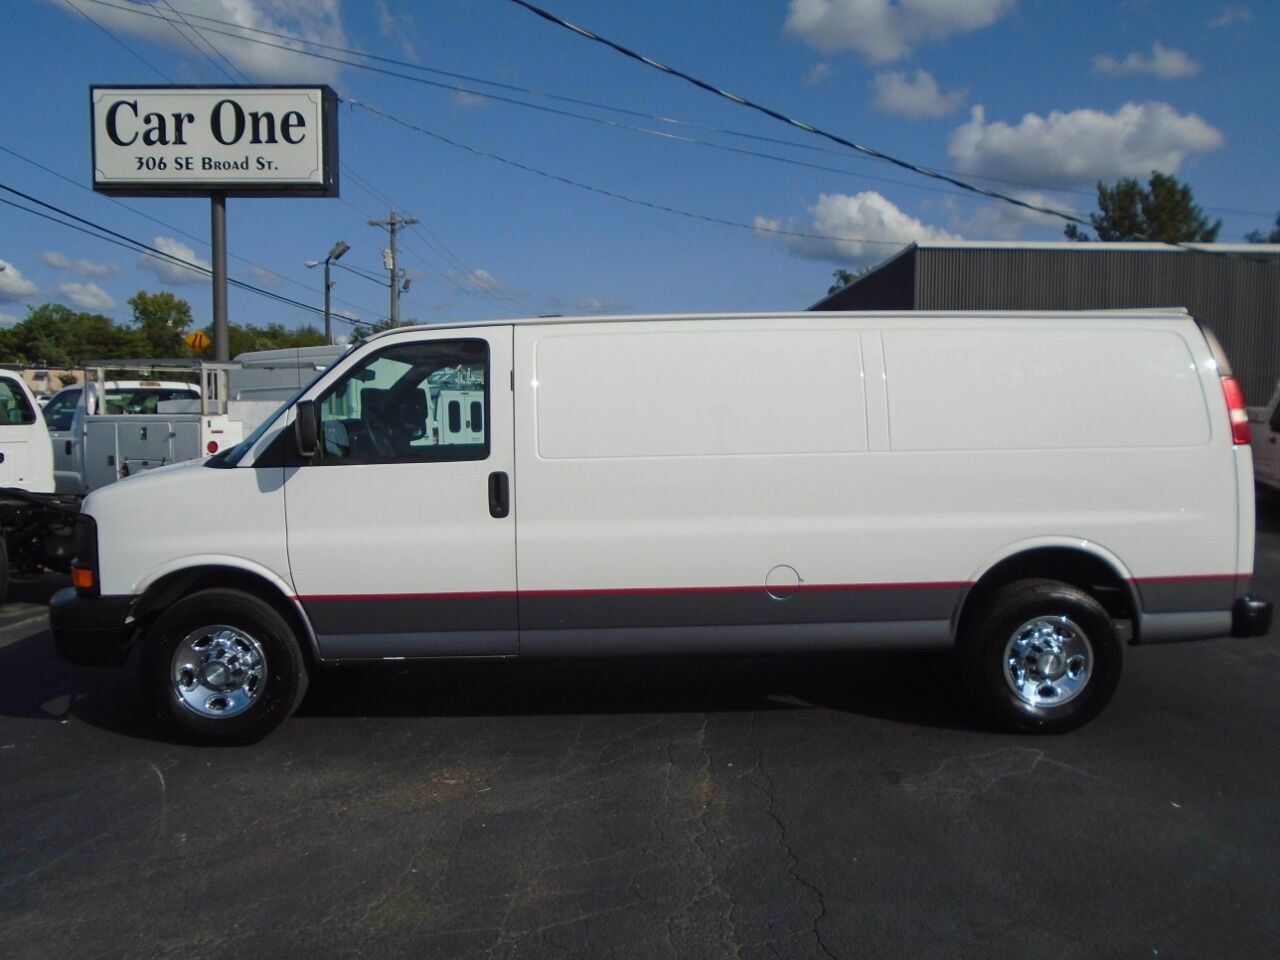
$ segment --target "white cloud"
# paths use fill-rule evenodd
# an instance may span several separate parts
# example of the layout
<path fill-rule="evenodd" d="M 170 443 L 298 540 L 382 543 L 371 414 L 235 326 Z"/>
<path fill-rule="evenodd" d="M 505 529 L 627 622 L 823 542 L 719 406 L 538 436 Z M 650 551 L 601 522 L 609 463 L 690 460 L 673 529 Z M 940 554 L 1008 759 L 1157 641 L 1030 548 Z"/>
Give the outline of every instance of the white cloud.
<path fill-rule="evenodd" d="M 1165 47 L 1158 40 L 1153 45 L 1151 57 L 1147 57 L 1137 52 L 1131 52 L 1122 61 L 1106 54 L 1093 57 L 1093 67 L 1096 72 L 1115 77 L 1136 74 L 1148 74 L 1165 80 L 1178 79 L 1193 76 L 1201 72 L 1202 66 L 1182 50 Z"/>
<path fill-rule="evenodd" d="M 885 63 L 903 58 L 919 43 L 942 40 L 951 35 L 975 31 L 989 26 L 1013 9 L 1017 0 L 879 0 L 792 0 L 784 28 L 823 52 L 850 50 L 858 53 L 870 63 Z"/>
<path fill-rule="evenodd" d="M 1061 218 L 998 201 L 980 205 L 967 219 L 957 221 L 954 225 L 970 239 L 982 240 L 1007 241 L 1021 239 L 1031 230 L 1050 228 L 1060 235 L 1067 222 Z M 1009 194 L 1015 198 L 1036 206 L 1054 209 L 1073 214 L 1077 212 L 1071 203 L 1065 202 L 1058 197 L 1034 191 L 1016 191 Z"/>
<path fill-rule="evenodd" d="M 982 105 L 972 107 L 970 121 L 952 131 L 947 150 L 960 172 L 1014 179 L 1088 183 L 1128 176 L 1146 176 L 1156 169 L 1173 175 L 1189 155 L 1217 150 L 1225 143 L 1223 134 L 1194 114 L 1181 114 L 1165 103 L 1147 102 L 1140 104 L 1128 103 L 1110 114 L 1088 109 L 1051 113 L 1046 117 L 1027 113 L 1015 127 L 1001 121 L 987 123 Z"/>
<path fill-rule="evenodd" d="M 1222 13 L 1218 16 L 1205 21 L 1208 26 L 1214 28 L 1222 28 L 1233 24 L 1250 22 L 1252 18 L 1251 10 L 1243 6 L 1228 6 L 1223 8 Z"/>
<path fill-rule="evenodd" d="M 452 96 L 452 100 L 455 105 L 467 108 L 480 108 L 489 106 L 491 101 L 486 97 L 466 91 L 456 91 Z"/>
<path fill-rule="evenodd" d="M 512 293 L 495 277 L 487 271 L 481 268 L 476 268 L 467 273 L 452 269 L 447 270 L 446 274 L 449 278 L 459 285 L 477 293 L 486 294 L 504 299 L 513 299 Z"/>
<path fill-rule="evenodd" d="M 386 0 L 377 0 L 376 5 L 380 32 L 383 37 L 397 43 L 406 57 L 416 63 L 419 59 L 416 49 L 409 38 L 414 25 L 414 19 L 411 13 L 392 13 Z"/>
<path fill-rule="evenodd" d="M 248 273 L 258 285 L 265 287 L 274 287 L 281 284 L 281 277 L 277 274 L 255 264 L 249 264 L 246 268 Z"/>
<path fill-rule="evenodd" d="M 6 329 L 12 327 L 21 322 L 21 318 L 16 315 L 0 312 L 0 329 Z"/>
<path fill-rule="evenodd" d="M 576 306 L 579 311 L 589 314 L 608 314 L 625 312 L 626 304 L 614 298 L 606 297 L 585 296 L 578 299 Z"/>
<path fill-rule="evenodd" d="M 308 40 L 350 48 L 341 20 L 340 0 L 185 0 L 175 4 L 192 26 L 185 25 L 164 3 L 93 6 L 93 19 L 109 31 L 143 38 L 170 47 L 196 59 L 199 70 L 208 69 L 210 81 L 225 82 L 225 77 L 202 57 L 196 57 L 192 42 L 198 47 L 205 46 L 198 37 L 192 37 L 192 27 L 205 25 L 194 16 L 211 18 L 254 29 L 294 35 Z M 253 81 L 287 81 L 312 83 L 336 80 L 340 68 L 335 64 L 256 43 L 242 41 L 220 34 L 203 34 L 226 58 Z M 299 50 L 304 48 L 296 41 L 266 36 L 271 43 Z M 74 17 L 74 11 L 58 0 L 47 0 Z M 235 29 L 211 24 L 223 32 Z M 129 10 L 140 6 L 145 16 Z M 257 34 L 245 34 L 262 40 Z"/>
<path fill-rule="evenodd" d="M 56 269 L 72 271 L 82 276 L 90 276 L 105 277 L 114 275 L 119 272 L 119 267 L 114 264 L 97 263 L 86 259 L 80 259 L 72 260 L 62 253 L 55 251 L 46 251 L 41 254 L 42 260 L 48 265 Z"/>
<path fill-rule="evenodd" d="M 942 117 L 959 109 L 967 98 L 969 90 L 961 89 L 945 93 L 941 92 L 935 78 L 926 71 L 918 68 L 910 78 L 903 72 L 877 72 L 873 82 L 875 93 L 873 106 L 881 112 L 906 116 L 914 119 Z"/>
<path fill-rule="evenodd" d="M 819 85 L 831 76 L 832 69 L 831 64 L 827 62 L 819 62 L 812 67 L 806 76 L 806 83 L 814 86 Z"/>
<path fill-rule="evenodd" d="M 74 305 L 86 310 L 108 310 L 115 307 L 115 302 L 109 293 L 94 283 L 65 282 L 58 285 L 58 291 Z"/>
<path fill-rule="evenodd" d="M 19 302 L 38 292 L 38 286 L 26 277 L 10 262 L 0 259 L 0 303 L 9 302 Z"/>
<path fill-rule="evenodd" d="M 153 254 L 146 254 L 138 260 L 138 267 L 153 273 L 161 282 L 172 285 L 201 285 L 209 282 L 209 277 L 199 272 Z M 197 256 L 194 249 L 170 237 L 156 236 L 152 245 L 162 252 L 205 269 L 210 269 L 209 262 Z"/>
<path fill-rule="evenodd" d="M 875 191 L 866 191 L 853 196 L 842 194 L 821 194 L 817 203 L 808 209 L 812 220 L 809 224 L 791 222 L 786 229 L 832 239 L 819 239 L 783 236 L 783 240 L 794 253 L 805 258 L 841 263 L 878 261 L 891 254 L 895 246 L 904 246 L 912 241 L 947 242 L 962 240 L 961 236 L 926 224 L 899 209 L 896 205 Z M 762 235 L 775 235 L 767 232 L 782 229 L 781 221 L 758 215 L 753 222 Z"/>

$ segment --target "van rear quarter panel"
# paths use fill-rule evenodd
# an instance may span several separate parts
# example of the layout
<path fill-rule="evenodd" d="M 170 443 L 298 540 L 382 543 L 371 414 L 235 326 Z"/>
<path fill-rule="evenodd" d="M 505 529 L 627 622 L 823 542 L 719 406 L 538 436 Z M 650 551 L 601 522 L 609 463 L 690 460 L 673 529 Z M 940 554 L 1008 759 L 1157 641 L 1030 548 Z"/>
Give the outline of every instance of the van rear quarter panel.
<path fill-rule="evenodd" d="M 1147 610 L 1172 609 L 1207 592 L 1178 583 L 1220 584 L 1229 607 L 1237 571 L 1237 475 L 1218 375 L 1202 336 L 1190 319 L 888 319 L 808 316 L 515 327 L 517 560 L 523 629 L 949 620 L 968 585 L 1014 544 L 1066 539 L 1116 555 L 1139 584 Z"/>

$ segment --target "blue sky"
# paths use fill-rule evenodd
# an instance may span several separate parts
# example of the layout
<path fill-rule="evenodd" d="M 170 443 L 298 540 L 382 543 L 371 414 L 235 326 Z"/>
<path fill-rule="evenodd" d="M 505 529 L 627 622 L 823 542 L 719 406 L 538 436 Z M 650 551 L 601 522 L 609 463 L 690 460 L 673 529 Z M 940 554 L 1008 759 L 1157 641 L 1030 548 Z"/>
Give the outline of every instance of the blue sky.
<path fill-rule="evenodd" d="M 207 263 L 209 212 L 206 199 L 110 199 L 90 192 L 89 84 L 224 83 L 219 55 L 254 82 L 329 82 L 348 103 L 340 111 L 341 199 L 236 199 L 227 202 L 231 276 L 311 305 L 322 303 L 321 276 L 303 265 L 342 239 L 352 246 L 342 263 L 381 274 L 385 234 L 365 223 L 395 208 L 422 221 L 403 236 L 401 263 L 413 280 L 401 317 L 428 322 L 550 313 L 789 310 L 805 307 L 826 292 L 832 270 L 874 263 L 911 239 L 1060 239 L 1061 225 L 867 159 L 713 97 L 539 19 L 506 0 L 104 0 L 9 0 L 0 45 L 6 95 L 0 103 L 0 182 L 150 245 Z M 545 0 L 552 11 L 632 48 L 853 140 L 1036 202 L 1088 213 L 1094 182 L 1163 169 L 1189 182 L 1229 242 L 1271 225 L 1280 206 L 1274 53 L 1280 40 L 1280 6 L 1269 0 L 714 0 L 631 3 Z M 207 280 L 5 206 L 0 209 L 0 324 L 22 319 L 28 306 L 54 300 L 127 320 L 127 299 L 138 290 L 169 289 L 189 300 L 201 325 L 212 314 Z M 406 62 L 395 71 L 609 121 L 593 122 L 377 74 L 158 20 L 177 10 L 197 26 L 235 33 L 234 23 Z M 606 191 L 742 226 L 724 226 L 612 198 L 467 152 L 369 113 L 361 103 L 480 151 Z M 337 269 L 334 310 L 367 320 L 387 315 L 387 289 Z M 300 309 L 232 289 L 229 315 L 238 323 L 317 322 Z M 414 65 L 637 111 L 639 117 L 416 71 Z M 827 169 L 747 155 L 707 144 L 762 153 Z M 627 126 L 705 141 L 684 143 Z M 842 239 L 800 239 L 770 229 Z"/>

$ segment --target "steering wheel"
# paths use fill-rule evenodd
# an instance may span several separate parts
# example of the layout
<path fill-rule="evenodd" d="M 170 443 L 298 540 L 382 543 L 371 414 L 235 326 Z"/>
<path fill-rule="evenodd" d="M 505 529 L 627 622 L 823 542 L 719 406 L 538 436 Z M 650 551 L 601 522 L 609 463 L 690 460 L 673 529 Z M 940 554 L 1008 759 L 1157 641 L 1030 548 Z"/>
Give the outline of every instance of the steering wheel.
<path fill-rule="evenodd" d="M 364 421 L 365 432 L 373 446 L 378 456 L 391 458 L 397 456 L 393 434 L 388 423 L 375 415 L 371 417 L 366 417 Z"/>

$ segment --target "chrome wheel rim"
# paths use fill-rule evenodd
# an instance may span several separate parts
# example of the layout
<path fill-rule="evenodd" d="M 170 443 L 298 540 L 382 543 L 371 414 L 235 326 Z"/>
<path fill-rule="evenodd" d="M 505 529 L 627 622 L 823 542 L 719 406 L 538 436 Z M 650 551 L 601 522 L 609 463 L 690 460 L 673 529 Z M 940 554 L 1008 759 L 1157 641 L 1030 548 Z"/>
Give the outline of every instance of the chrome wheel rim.
<path fill-rule="evenodd" d="M 1041 616 L 1025 622 L 1014 631 L 1004 649 L 1004 672 L 1006 683 L 1021 702 L 1033 708 L 1050 708 L 1061 707 L 1076 698 L 1086 688 L 1092 673 L 1094 659 L 1092 647 L 1087 635 L 1076 623 L 1064 616 Z"/>
<path fill-rule="evenodd" d="M 226 718 L 241 714 L 260 699 L 266 684 L 266 659 L 261 645 L 255 638 L 238 628 L 227 625 L 208 625 L 192 631 L 178 645 L 171 662 L 171 677 L 174 691 L 180 703 L 200 716 L 212 718 Z"/>

